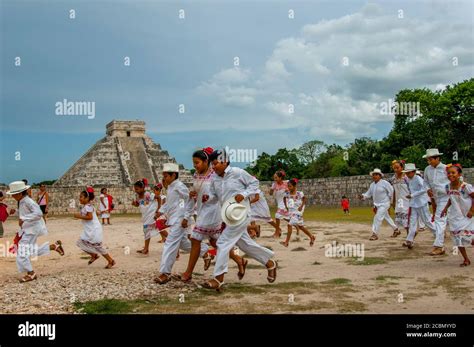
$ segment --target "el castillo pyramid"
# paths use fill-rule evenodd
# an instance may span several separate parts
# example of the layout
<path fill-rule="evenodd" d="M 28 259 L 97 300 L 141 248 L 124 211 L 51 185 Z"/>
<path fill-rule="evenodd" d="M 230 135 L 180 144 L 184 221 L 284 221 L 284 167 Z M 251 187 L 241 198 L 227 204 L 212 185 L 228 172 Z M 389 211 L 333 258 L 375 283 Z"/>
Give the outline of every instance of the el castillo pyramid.
<path fill-rule="evenodd" d="M 128 121 L 114 120 L 106 125 L 106 136 L 93 145 L 53 186 L 72 187 L 91 185 L 96 186 L 130 186 L 139 179 L 147 178 L 150 184 L 161 181 L 161 172 L 164 163 L 171 162 L 176 163 L 176 160 L 145 134 L 145 121 Z M 180 179 L 187 184 L 191 181 L 191 174 L 180 164 Z"/>

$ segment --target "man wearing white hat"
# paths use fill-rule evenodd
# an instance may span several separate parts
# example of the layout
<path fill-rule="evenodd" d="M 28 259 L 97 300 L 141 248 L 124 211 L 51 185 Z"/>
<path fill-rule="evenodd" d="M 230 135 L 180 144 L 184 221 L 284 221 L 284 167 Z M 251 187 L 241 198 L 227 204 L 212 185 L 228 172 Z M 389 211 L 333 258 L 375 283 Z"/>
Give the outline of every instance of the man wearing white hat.
<path fill-rule="evenodd" d="M 30 186 L 26 185 L 24 181 L 16 181 L 9 184 L 9 190 L 7 194 L 12 196 L 19 204 L 19 221 L 20 231 L 16 234 L 20 239 L 18 243 L 16 261 L 19 273 L 27 272 L 20 282 L 29 282 L 37 279 L 37 275 L 33 270 L 30 257 L 35 257 L 49 254 L 51 250 L 55 250 L 62 256 L 64 252 L 61 241 L 56 241 L 56 243 L 51 245 L 47 242 L 38 247 L 37 242 L 38 237 L 47 234 L 46 226 L 43 218 L 43 214 L 38 204 L 29 197 L 28 193 Z"/>
<path fill-rule="evenodd" d="M 414 163 L 407 163 L 403 171 L 406 175 L 408 184 L 409 194 L 406 198 L 409 198 L 409 232 L 405 242 L 403 244 L 404 247 L 413 248 L 414 240 L 416 233 L 418 224 L 421 219 L 424 225 L 434 232 L 435 227 L 431 220 L 431 217 L 428 206 L 428 199 L 427 190 L 423 180 L 420 176 L 416 174 L 417 169 Z"/>
<path fill-rule="evenodd" d="M 257 193 L 259 185 L 258 180 L 242 169 L 235 167 L 231 167 L 225 151 L 215 151 L 209 156 L 215 172 L 210 184 L 209 195 L 203 195 L 203 202 L 209 201 L 212 202 L 218 200 L 222 207 L 221 216 L 226 226 L 217 242 L 217 252 L 214 273 L 214 278 L 209 281 L 204 283 L 203 287 L 210 289 L 220 290 L 224 282 L 224 276 L 228 271 L 229 252 L 237 245 L 242 251 L 259 262 L 267 268 L 268 272 L 267 280 L 272 283 L 276 280 L 277 262 L 273 259 L 274 253 L 270 250 L 261 246 L 252 239 L 247 232 L 247 227 L 250 222 L 250 210 L 248 197 L 253 194 Z M 244 276 L 239 276 L 240 279 Z"/>
<path fill-rule="evenodd" d="M 160 275 L 154 279 L 157 284 L 165 284 L 171 280 L 171 272 L 177 256 L 179 248 L 185 251 L 191 251 L 191 242 L 187 236 L 187 230 L 190 224 L 194 207 L 194 202 L 189 199 L 189 190 L 184 183 L 179 180 L 179 168 L 178 164 L 172 163 L 165 163 L 163 167 L 163 182 L 167 189 L 167 196 L 166 203 L 162 205 L 156 216 L 167 215 L 167 224 L 171 227 L 164 244 L 160 266 Z M 210 261 L 210 257 L 208 257 L 208 246 L 201 242 L 200 256 Z"/>
<path fill-rule="evenodd" d="M 424 181 L 428 191 L 428 196 L 432 199 L 433 207 L 435 210 L 434 220 L 435 230 L 435 240 L 430 255 L 442 255 L 445 253 L 444 248 L 444 244 L 445 232 L 447 220 L 446 216 L 441 217 L 443 206 L 446 206 L 449 198 L 445 188 L 449 183 L 446 171 L 446 165 L 440 162 L 440 156 L 444 153 L 440 153 L 438 149 L 434 148 L 435 149 L 427 149 L 423 158 L 427 159 L 429 166 L 426 167 L 424 171 Z"/>
<path fill-rule="evenodd" d="M 382 223 L 385 218 L 388 224 L 392 227 L 393 231 L 392 237 L 397 237 L 401 233 L 389 214 L 389 209 L 393 198 L 394 190 L 392 185 L 387 181 L 382 178 L 383 174 L 380 169 L 376 168 L 370 174 L 373 180 L 366 193 L 359 195 L 359 199 L 364 200 L 372 197 L 375 214 L 372 227 L 372 236 L 368 239 L 372 241 L 378 239 L 378 234 Z"/>

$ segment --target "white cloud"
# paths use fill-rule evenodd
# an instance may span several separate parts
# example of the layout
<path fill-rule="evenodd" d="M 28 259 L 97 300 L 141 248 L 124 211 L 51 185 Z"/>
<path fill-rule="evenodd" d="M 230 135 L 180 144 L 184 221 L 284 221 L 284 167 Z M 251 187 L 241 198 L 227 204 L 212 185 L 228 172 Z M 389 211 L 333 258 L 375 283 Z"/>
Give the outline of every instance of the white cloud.
<path fill-rule="evenodd" d="M 245 107 L 245 112 L 242 116 L 242 124 L 250 120 L 255 128 L 289 129 L 299 127 L 313 136 L 330 138 L 342 141 L 350 141 L 357 137 L 374 135 L 377 131 L 377 123 L 394 121 L 392 115 L 381 115 L 379 104 L 393 98 L 398 91 L 405 88 L 422 88 L 443 89 L 446 85 L 472 77 L 473 67 L 472 24 L 453 21 L 453 17 L 440 15 L 435 18 L 407 15 L 400 19 L 396 10 L 383 10 L 379 5 L 369 4 L 356 13 L 303 26 L 298 35 L 279 39 L 261 68 L 251 68 L 260 73 L 253 75 L 250 70 L 230 69 L 221 71 L 199 87 L 201 91 L 206 89 L 217 96 L 223 104 Z M 295 114 L 288 112 L 289 104 L 294 104 Z M 342 64 L 344 56 L 348 58 L 348 66 Z M 454 57 L 460 63 L 456 66 L 453 62 Z M 262 120 L 255 119 L 256 112 Z"/>

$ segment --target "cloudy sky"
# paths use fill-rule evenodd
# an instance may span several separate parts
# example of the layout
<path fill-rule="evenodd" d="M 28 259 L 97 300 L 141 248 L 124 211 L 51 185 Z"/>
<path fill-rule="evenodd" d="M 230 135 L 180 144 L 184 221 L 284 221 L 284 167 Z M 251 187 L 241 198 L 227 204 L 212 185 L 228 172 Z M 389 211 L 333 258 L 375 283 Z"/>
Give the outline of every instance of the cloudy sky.
<path fill-rule="evenodd" d="M 391 128 L 394 117 L 380 114 L 380 103 L 387 102 L 399 89 L 425 87 L 436 90 L 474 76 L 473 1 L 257 1 L 17 1 L 3 0 L 1 4 L 1 95 L 0 183 L 28 177 L 32 182 L 58 178 L 92 145 L 105 134 L 105 123 L 115 119 L 140 119 L 146 122 L 149 135 L 187 167 L 191 167 L 191 151 L 203 146 L 225 146 L 273 153 L 280 147 L 294 148 L 311 139 L 344 145 L 361 136 L 383 138 Z M 95 102 L 96 114 L 94 120 L 82 115 L 63 116 L 55 114 L 55 103 L 63 100 Z M 130 58 L 130 66 L 124 65 L 125 56 Z M 185 112 L 179 113 L 179 104 L 184 104 Z M 72 9 L 76 18 L 70 18 Z"/>

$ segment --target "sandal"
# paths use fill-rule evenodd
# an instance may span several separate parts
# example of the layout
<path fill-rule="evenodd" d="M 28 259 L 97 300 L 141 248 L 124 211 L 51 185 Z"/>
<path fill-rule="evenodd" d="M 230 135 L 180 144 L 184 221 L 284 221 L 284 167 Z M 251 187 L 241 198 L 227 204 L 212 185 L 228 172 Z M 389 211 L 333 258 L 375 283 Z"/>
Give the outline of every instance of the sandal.
<path fill-rule="evenodd" d="M 174 274 L 170 276 L 173 280 L 177 280 L 182 282 L 185 283 L 191 283 L 192 281 L 192 276 L 189 276 L 186 280 L 183 275 L 179 274 Z"/>
<path fill-rule="evenodd" d="M 168 274 L 160 274 L 159 276 L 154 279 L 154 282 L 159 284 L 162 285 L 167 283 L 171 280 L 171 276 Z M 164 275 L 164 279 L 163 277 Z"/>
<path fill-rule="evenodd" d="M 29 275 L 31 274 L 26 274 L 21 280 L 20 278 L 20 283 L 24 283 L 38 279 L 37 278 L 37 277 L 36 273 L 32 273 L 34 274 Z"/>
<path fill-rule="evenodd" d="M 374 235 L 373 233 L 369 239 L 371 241 L 378 240 L 378 236 L 374 233 Z"/>
<path fill-rule="evenodd" d="M 95 256 L 91 256 L 91 258 L 88 262 L 88 265 L 90 265 L 98 259 L 99 259 L 99 256 L 97 255 L 93 255 Z"/>
<path fill-rule="evenodd" d="M 267 268 L 268 272 L 268 274 L 267 279 L 269 283 L 271 283 L 275 282 L 277 275 L 277 269 L 278 265 L 277 261 L 273 260 L 272 259 L 273 265 L 273 266 L 269 268 Z"/>
<path fill-rule="evenodd" d="M 316 237 L 312 236 L 310 240 L 310 246 L 313 246 L 316 239 Z"/>
<path fill-rule="evenodd" d="M 207 289 L 216 290 L 217 292 L 221 292 L 222 290 L 222 286 L 224 285 L 224 281 L 220 282 L 218 279 L 214 278 L 210 280 L 203 283 L 202 286 L 203 288 Z M 215 281 L 217 283 L 217 287 L 213 285 L 211 281 Z"/>
<path fill-rule="evenodd" d="M 401 233 L 398 229 L 396 230 L 394 230 L 393 235 L 392 233 L 391 237 L 394 238 L 398 237 Z"/>
<path fill-rule="evenodd" d="M 409 241 L 407 241 L 407 248 L 409 249 L 413 249 L 413 242 Z"/>
<path fill-rule="evenodd" d="M 464 262 L 460 264 L 460 267 L 465 267 L 470 265 L 472 263 L 468 260 L 465 260 Z"/>
<path fill-rule="evenodd" d="M 116 263 L 114 259 L 113 261 L 108 263 L 105 267 L 105 269 L 111 269 Z"/>
<path fill-rule="evenodd" d="M 204 262 L 204 271 L 207 271 L 209 268 L 213 259 L 214 259 L 214 256 L 211 255 L 207 252 L 203 258 Z"/>
<path fill-rule="evenodd" d="M 58 239 L 54 245 L 54 250 L 58 252 L 61 256 L 64 256 L 65 254 L 64 250 L 62 246 L 62 242 L 59 240 Z"/>
<path fill-rule="evenodd" d="M 248 260 L 244 259 L 242 259 L 242 263 L 241 265 L 243 269 L 243 271 L 240 271 L 240 266 L 239 264 L 239 269 L 238 276 L 239 280 L 242 280 L 245 275 L 246 269 L 248 262 Z"/>

